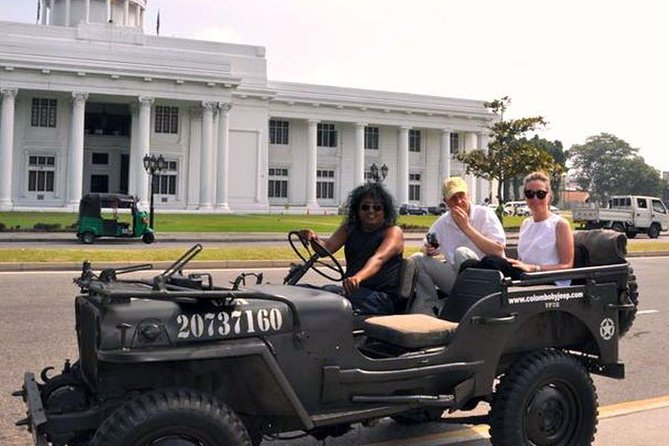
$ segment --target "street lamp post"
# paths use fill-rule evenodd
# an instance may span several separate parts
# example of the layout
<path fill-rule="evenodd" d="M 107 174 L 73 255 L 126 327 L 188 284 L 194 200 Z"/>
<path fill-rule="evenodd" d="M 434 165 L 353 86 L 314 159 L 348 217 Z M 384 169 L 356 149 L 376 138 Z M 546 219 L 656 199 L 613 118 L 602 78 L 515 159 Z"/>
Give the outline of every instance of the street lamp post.
<path fill-rule="evenodd" d="M 377 183 L 384 181 L 388 173 L 388 168 L 385 163 L 379 168 L 374 162 L 370 167 L 370 173 L 373 181 Z"/>
<path fill-rule="evenodd" d="M 164 170 L 166 166 L 166 161 L 162 155 L 158 156 L 146 154 L 143 159 L 143 164 L 146 171 L 150 177 L 150 217 L 149 224 L 152 230 L 154 227 L 154 195 L 155 175 L 160 173 L 160 171 Z"/>

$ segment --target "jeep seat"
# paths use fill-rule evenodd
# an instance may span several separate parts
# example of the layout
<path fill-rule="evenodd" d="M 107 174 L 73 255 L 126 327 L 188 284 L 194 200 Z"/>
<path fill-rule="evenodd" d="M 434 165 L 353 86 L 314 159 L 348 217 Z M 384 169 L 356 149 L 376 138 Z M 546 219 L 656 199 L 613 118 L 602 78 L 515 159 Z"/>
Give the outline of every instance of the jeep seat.
<path fill-rule="evenodd" d="M 410 257 L 406 258 L 403 258 L 400 270 L 399 287 L 398 285 L 397 296 L 401 302 L 406 302 L 405 311 L 408 311 L 414 298 L 416 285 L 418 277 L 418 267 L 414 259 Z"/>
<path fill-rule="evenodd" d="M 364 331 L 368 337 L 408 349 L 417 349 L 444 346 L 449 344 L 458 326 L 457 323 L 442 320 L 435 317 L 422 314 L 405 314 L 403 315 L 379 316 L 366 319 L 364 323 Z"/>

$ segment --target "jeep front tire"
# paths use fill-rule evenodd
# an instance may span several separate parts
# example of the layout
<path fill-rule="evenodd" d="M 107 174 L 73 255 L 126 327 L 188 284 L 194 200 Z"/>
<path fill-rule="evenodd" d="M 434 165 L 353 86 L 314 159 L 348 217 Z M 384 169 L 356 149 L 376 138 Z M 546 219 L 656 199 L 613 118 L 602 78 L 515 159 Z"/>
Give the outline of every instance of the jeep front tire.
<path fill-rule="evenodd" d="M 588 445 L 593 442 L 597 421 L 597 395 L 592 381 L 585 367 L 571 356 L 559 350 L 547 349 L 529 353 L 514 362 L 501 378 L 494 396 L 491 410 L 490 423 L 491 443 L 495 446 L 553 445 L 557 446 Z"/>
<path fill-rule="evenodd" d="M 207 394 L 189 389 L 170 389 L 153 391 L 142 395 L 121 406 L 104 421 L 91 441 L 90 446 L 157 446 L 169 444 L 208 446 L 224 445 L 229 446 L 252 446 L 248 433 L 240 419 L 224 404 Z"/>

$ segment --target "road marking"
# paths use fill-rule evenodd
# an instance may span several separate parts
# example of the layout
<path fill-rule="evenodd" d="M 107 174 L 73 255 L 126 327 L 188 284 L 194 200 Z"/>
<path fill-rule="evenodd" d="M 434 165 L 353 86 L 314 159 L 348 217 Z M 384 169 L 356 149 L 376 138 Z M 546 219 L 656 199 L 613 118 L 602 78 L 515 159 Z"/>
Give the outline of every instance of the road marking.
<path fill-rule="evenodd" d="M 488 439 L 491 437 L 488 432 L 489 426 L 485 424 L 481 424 L 466 428 L 440 433 L 417 437 L 370 443 L 364 446 L 443 446 L 459 444 L 472 441 Z M 599 420 L 617 417 L 645 411 L 669 407 L 669 395 L 665 396 L 657 397 L 642 400 L 632 401 L 603 406 L 599 408 Z"/>
<path fill-rule="evenodd" d="M 659 310 L 652 309 L 650 310 L 641 310 L 637 312 L 637 315 L 650 314 L 660 313 L 659 312 Z"/>

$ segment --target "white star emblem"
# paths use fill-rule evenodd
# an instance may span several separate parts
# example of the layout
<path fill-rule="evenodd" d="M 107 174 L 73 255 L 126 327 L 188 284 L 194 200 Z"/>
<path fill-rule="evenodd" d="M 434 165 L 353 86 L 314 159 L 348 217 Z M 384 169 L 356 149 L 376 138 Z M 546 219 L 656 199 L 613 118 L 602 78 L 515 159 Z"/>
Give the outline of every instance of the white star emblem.
<path fill-rule="evenodd" d="M 600 335 L 603 339 L 607 341 L 614 337 L 615 331 L 615 325 L 612 319 L 608 318 L 604 318 L 600 324 Z"/>

